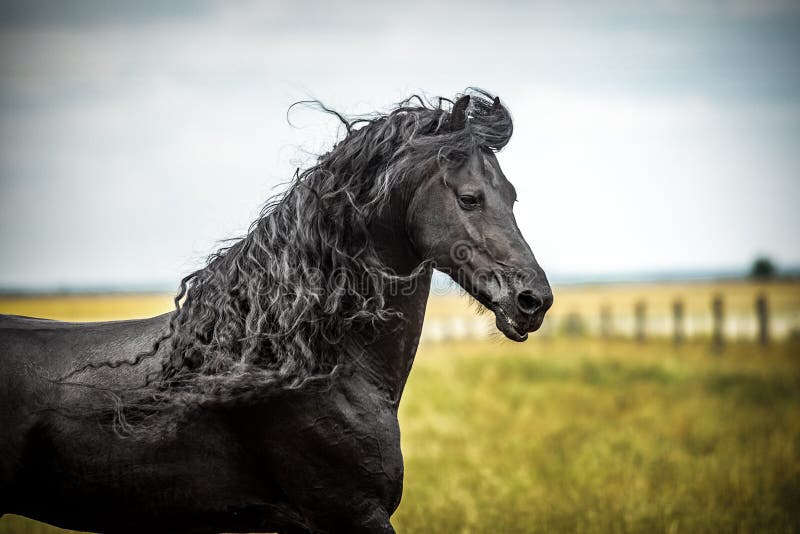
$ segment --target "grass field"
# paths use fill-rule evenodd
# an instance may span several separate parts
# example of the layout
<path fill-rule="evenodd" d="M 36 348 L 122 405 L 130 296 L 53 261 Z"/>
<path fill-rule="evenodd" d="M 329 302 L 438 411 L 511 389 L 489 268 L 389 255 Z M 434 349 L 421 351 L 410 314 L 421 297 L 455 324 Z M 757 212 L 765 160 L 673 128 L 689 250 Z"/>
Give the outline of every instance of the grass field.
<path fill-rule="evenodd" d="M 519 344 L 495 341 L 428 344 L 421 347 L 405 393 L 400 414 L 406 470 L 404 498 L 392 521 L 400 532 L 800 532 L 800 346 L 795 341 L 762 348 L 746 343 L 730 343 L 722 354 L 712 354 L 704 343 L 687 344 L 679 348 L 658 341 L 642 345 L 627 341 L 571 340 L 556 337 Z M 0 533 L 49 533 L 55 530 L 14 516 L 0 519 Z M 82 302 L 77 319 L 109 317 Z M 149 302 L 146 315 L 168 308 L 168 298 Z M 107 303 L 121 317 L 137 307 L 127 304 L 117 308 Z M 0 301 L 0 312 L 9 312 L 9 305 Z M 64 320 L 72 317 L 49 313 Z"/>
<path fill-rule="evenodd" d="M 797 346 L 786 345 L 762 351 L 746 345 L 731 347 L 722 357 L 711 356 L 704 345 L 675 350 L 669 345 L 638 346 L 633 343 L 553 341 L 513 346 L 454 344 L 428 348 L 416 362 L 400 412 L 407 469 L 405 497 L 394 521 L 401 532 L 800 532 L 800 354 Z"/>

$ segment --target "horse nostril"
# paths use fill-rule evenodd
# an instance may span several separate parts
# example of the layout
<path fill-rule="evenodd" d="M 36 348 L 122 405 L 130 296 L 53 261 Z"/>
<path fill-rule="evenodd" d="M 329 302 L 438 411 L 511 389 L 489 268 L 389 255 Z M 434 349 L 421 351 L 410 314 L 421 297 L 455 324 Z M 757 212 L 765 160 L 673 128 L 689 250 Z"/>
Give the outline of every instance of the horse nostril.
<path fill-rule="evenodd" d="M 533 314 L 542 307 L 542 301 L 532 290 L 525 290 L 517 294 L 517 304 L 521 312 L 528 314 Z"/>

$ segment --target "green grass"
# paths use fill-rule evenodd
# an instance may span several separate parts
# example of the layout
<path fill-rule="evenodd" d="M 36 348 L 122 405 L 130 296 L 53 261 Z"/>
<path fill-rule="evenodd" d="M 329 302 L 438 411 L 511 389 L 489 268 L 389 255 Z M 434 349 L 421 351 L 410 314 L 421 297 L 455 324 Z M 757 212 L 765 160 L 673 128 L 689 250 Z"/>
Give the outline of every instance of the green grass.
<path fill-rule="evenodd" d="M 525 344 L 465 342 L 422 347 L 401 404 L 401 423 L 406 472 L 403 502 L 392 520 L 399 532 L 690 532 L 800 532 L 800 347 L 796 344 L 760 349 L 750 344 L 733 344 L 717 356 L 698 344 L 675 349 L 668 344 L 534 339 Z M 0 532 L 40 534 L 53 531 L 13 516 L 0 521 Z"/>
<path fill-rule="evenodd" d="M 505 345 L 453 345 L 423 352 L 415 365 L 400 410 L 407 472 L 404 499 L 393 521 L 400 532 L 800 532 L 800 351 L 793 345 L 762 351 L 752 346 L 735 346 L 717 357 L 701 346 L 674 349 L 667 344 L 639 346 L 633 343 L 572 342 L 553 341 L 513 347 Z"/>

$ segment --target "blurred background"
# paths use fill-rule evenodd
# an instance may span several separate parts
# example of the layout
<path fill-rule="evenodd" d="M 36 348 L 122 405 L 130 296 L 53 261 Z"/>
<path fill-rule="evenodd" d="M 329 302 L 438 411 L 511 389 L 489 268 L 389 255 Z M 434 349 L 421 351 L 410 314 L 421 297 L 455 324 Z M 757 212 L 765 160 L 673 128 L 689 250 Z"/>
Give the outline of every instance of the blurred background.
<path fill-rule="evenodd" d="M 168 311 L 178 279 L 199 266 L 221 240 L 242 235 L 268 197 L 345 133 L 329 116 L 300 107 L 286 114 L 294 101 L 315 97 L 347 115 L 384 110 L 411 94 L 451 97 L 472 85 L 498 94 L 515 118 L 515 135 L 498 160 L 519 193 L 518 224 L 554 285 L 555 303 L 540 332 L 521 345 L 502 340 L 453 285 L 438 276 L 430 299 L 421 348 L 400 411 L 407 476 L 403 501 L 393 520 L 399 532 L 639 532 L 800 531 L 800 239 L 800 4 L 790 0 L 423 2 L 75 1 L 0 1 L 0 312 L 85 322 L 149 316 Z M 52 532 L 52 528 L 10 516 L 0 519 L 0 532 Z"/>

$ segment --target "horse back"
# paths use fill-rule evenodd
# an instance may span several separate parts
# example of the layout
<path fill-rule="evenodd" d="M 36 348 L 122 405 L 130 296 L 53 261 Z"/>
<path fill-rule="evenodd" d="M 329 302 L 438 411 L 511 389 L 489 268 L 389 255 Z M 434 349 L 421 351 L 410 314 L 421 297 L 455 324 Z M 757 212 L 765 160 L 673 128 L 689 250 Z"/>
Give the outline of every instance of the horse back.
<path fill-rule="evenodd" d="M 21 465 L 27 437 L 46 412 L 70 404 L 70 396 L 81 395 L 85 389 L 66 387 L 59 382 L 79 382 L 102 387 L 121 387 L 141 383 L 147 373 L 159 365 L 157 356 L 142 365 L 125 366 L 124 361 L 133 361 L 137 356 L 152 349 L 153 343 L 168 326 L 169 314 L 143 320 L 85 323 L 71 323 L 37 318 L 0 314 L 0 508 L 6 493 L 13 485 L 13 480 Z"/>
<path fill-rule="evenodd" d="M 24 366 L 35 366 L 54 372 L 66 373 L 89 363 L 114 362 L 151 349 L 154 341 L 167 329 L 171 313 L 151 318 L 121 321 L 75 323 L 20 316 L 0 314 L 0 373 L 9 368 Z"/>

